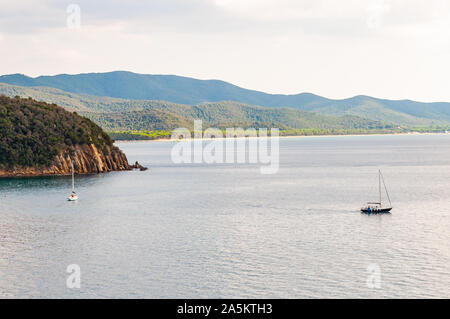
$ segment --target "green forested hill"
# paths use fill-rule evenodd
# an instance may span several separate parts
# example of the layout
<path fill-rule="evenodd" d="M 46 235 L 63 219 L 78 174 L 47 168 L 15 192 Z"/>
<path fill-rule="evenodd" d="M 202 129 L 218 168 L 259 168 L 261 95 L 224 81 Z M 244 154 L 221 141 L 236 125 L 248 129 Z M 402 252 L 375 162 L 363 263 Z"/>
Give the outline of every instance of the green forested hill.
<path fill-rule="evenodd" d="M 128 131 L 171 130 L 178 127 L 192 128 L 194 119 L 202 119 L 205 126 L 222 128 L 239 126 L 244 127 L 277 127 L 283 129 L 317 129 L 326 130 L 330 129 L 343 130 L 359 129 L 363 130 L 392 128 L 392 124 L 366 119 L 351 115 L 339 116 L 327 116 L 290 108 L 267 108 L 247 105 L 230 101 L 225 101 L 214 103 L 205 103 L 197 105 L 184 105 L 161 101 L 133 100 L 116 99 L 108 97 L 104 98 L 93 96 L 73 94 L 56 89 L 46 88 L 30 88 L 0 84 L 0 93 L 11 95 L 31 96 L 36 99 L 59 104 L 70 110 L 74 110 L 91 119 L 109 131 Z"/>
<path fill-rule="evenodd" d="M 23 99 L 18 97 L 12 98 L 0 94 L 0 167 L 11 166 L 26 166 L 49 165 L 56 155 L 63 151 L 70 151 L 74 145 L 95 144 L 99 149 L 112 145 L 112 140 L 101 128 L 90 120 L 86 118 L 70 112 L 54 104 L 49 104 L 31 99 Z"/>
<path fill-rule="evenodd" d="M 374 120 L 409 126 L 425 126 L 448 125 L 450 121 L 450 103 L 423 103 L 407 100 L 395 101 L 364 96 L 358 96 L 341 100 L 334 100 L 307 93 L 291 95 L 269 94 L 252 90 L 244 89 L 226 82 L 214 80 L 199 80 L 191 78 L 168 75 L 150 75 L 119 71 L 118 72 L 96 73 L 69 75 L 42 76 L 33 78 L 20 74 L 16 74 L 0 76 L 0 82 L 26 87 L 40 87 L 34 91 L 43 89 L 39 94 L 45 95 L 49 91 L 43 87 L 50 87 L 77 94 L 88 94 L 92 96 L 102 96 L 118 98 L 129 100 L 160 100 L 174 103 L 192 105 L 225 101 L 232 101 L 249 105 L 257 105 L 265 107 L 278 108 L 286 107 L 328 115 L 340 116 L 351 115 Z M 107 106 L 122 107 L 122 109 L 108 110 L 117 112 L 132 111 L 128 106 L 135 106 L 134 102 L 118 103 L 107 98 L 102 98 L 97 101 L 97 109 Z M 69 96 L 62 94 L 60 103 L 65 106 L 70 106 L 74 100 Z M 138 105 L 143 103 L 138 101 Z"/>
<path fill-rule="evenodd" d="M 367 121 L 357 117 L 346 116 L 342 117 L 323 116 L 312 113 L 289 109 L 270 110 L 261 108 L 237 105 L 231 102 L 224 102 L 197 106 L 193 106 L 185 117 L 166 111 L 151 109 L 141 111 L 101 113 L 87 112 L 82 114 L 96 122 L 108 131 L 125 130 L 172 130 L 178 127 L 184 127 L 192 129 L 194 119 L 202 119 L 204 128 L 215 127 L 224 129 L 228 127 L 242 127 L 267 128 L 276 127 L 282 129 L 375 129 L 391 128 L 394 126 L 376 121 Z"/>
<path fill-rule="evenodd" d="M 400 101 L 395 101 L 378 99 L 366 96 L 357 96 L 349 99 L 341 100 L 320 101 L 310 105 L 305 105 L 303 109 L 320 114 L 335 115 L 339 116 L 344 115 L 354 115 L 375 120 L 386 121 L 400 125 L 413 126 L 428 126 L 441 125 L 450 123 L 450 103 L 421 103 L 408 100 Z"/>
<path fill-rule="evenodd" d="M 13 74 L 0 76 L 0 82 L 20 86 L 31 87 L 35 86 L 44 87 L 50 87 L 73 93 L 100 96 L 106 96 L 127 99 L 163 100 L 181 104 L 188 104 L 192 105 L 207 102 L 216 102 L 226 100 L 230 100 L 247 104 L 274 107 L 286 106 L 293 107 L 321 98 L 312 94 L 284 95 L 274 95 L 256 91 L 244 89 L 226 82 L 217 80 L 202 80 L 172 75 L 159 75 L 139 74 L 123 71 L 114 71 L 116 72 L 79 74 L 73 75 L 63 74 L 52 76 L 41 76 L 33 78 L 20 74 Z"/>

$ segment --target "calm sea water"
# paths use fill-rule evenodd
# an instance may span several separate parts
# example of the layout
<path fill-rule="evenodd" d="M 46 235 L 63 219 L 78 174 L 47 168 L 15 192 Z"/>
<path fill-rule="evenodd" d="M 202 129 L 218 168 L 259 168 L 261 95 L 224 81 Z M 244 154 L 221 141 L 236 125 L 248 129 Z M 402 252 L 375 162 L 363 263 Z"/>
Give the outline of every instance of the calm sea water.
<path fill-rule="evenodd" d="M 0 297 L 139 298 L 345 298 L 450 297 L 450 135 L 416 136 L 386 136 L 291 138 L 280 140 L 280 171 L 274 175 L 260 175 L 258 164 L 237 165 L 173 164 L 170 159 L 171 142 L 119 143 L 131 162 L 137 160 L 151 169 L 145 172 L 122 172 L 93 176 L 77 177 L 76 184 L 80 199 L 76 204 L 65 201 L 71 186 L 70 178 L 0 179 Z M 358 213 L 364 201 L 377 199 L 377 168 L 383 170 L 394 206 L 393 215 L 368 216 Z M 68 289 L 66 267 L 77 263 L 81 269 L 81 289 Z M 380 268 L 380 288 L 371 288 L 367 285 L 369 264 Z"/>

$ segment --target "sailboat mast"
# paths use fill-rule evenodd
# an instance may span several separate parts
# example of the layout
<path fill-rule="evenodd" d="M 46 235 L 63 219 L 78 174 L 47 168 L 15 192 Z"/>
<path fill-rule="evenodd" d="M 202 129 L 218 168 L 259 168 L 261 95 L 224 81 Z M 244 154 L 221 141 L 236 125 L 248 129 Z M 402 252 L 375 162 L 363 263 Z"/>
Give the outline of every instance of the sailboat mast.
<path fill-rule="evenodd" d="M 381 170 L 379 170 L 379 199 L 380 207 L 382 207 L 382 203 L 381 188 Z"/>

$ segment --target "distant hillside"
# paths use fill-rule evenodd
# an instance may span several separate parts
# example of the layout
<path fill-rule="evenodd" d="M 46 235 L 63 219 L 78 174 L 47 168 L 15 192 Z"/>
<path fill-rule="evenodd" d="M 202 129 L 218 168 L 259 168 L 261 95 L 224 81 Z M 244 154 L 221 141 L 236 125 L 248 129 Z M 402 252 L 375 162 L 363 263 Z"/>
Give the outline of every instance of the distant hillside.
<path fill-rule="evenodd" d="M 284 95 L 273 95 L 251 90 L 244 89 L 226 82 L 217 80 L 201 80 L 171 75 L 149 75 L 120 71 L 105 73 L 94 73 L 71 75 L 41 76 L 33 78 L 20 74 L 0 76 L 0 82 L 14 85 L 30 87 L 35 86 L 51 87 L 74 93 L 113 97 L 126 99 L 161 100 L 183 104 L 198 104 L 206 102 L 217 102 L 227 100 L 253 105 L 272 107 L 294 107 L 326 100 L 312 94 Z"/>
<path fill-rule="evenodd" d="M 57 105 L 36 101 L 32 99 L 12 98 L 0 94 L 0 177 L 8 176 L 70 174 L 72 162 L 77 173 L 94 173 L 132 168 L 128 165 L 126 157 L 113 143 L 110 137 L 97 125 L 88 119 L 67 111 Z"/>
<path fill-rule="evenodd" d="M 366 96 L 358 96 L 343 100 L 331 100 L 322 102 L 318 102 L 312 105 L 306 105 L 303 109 L 321 114 L 336 115 L 353 115 L 380 121 L 386 121 L 400 125 L 413 126 L 428 126 L 441 125 L 450 123 L 450 103 L 423 103 L 407 100 L 399 101 L 395 101 L 378 99 Z"/>
<path fill-rule="evenodd" d="M 70 110 L 74 110 L 96 122 L 108 131 L 125 130 L 172 130 L 178 127 L 192 128 L 194 119 L 202 119 L 205 126 L 222 128 L 231 127 L 277 127 L 283 129 L 335 129 L 339 130 L 354 129 L 379 129 L 392 128 L 392 124 L 360 118 L 356 116 L 347 115 L 343 116 L 331 116 L 321 115 L 306 111 L 288 108 L 267 108 L 247 105 L 230 101 L 225 101 L 214 103 L 205 103 L 197 105 L 184 105 L 161 101 L 135 100 L 130 100 L 74 94 L 51 88 L 30 88 L 0 84 L 0 93 L 12 96 L 18 95 L 61 105 Z"/>
<path fill-rule="evenodd" d="M 252 105 L 257 105 L 265 107 L 287 107 L 329 115 L 349 115 L 401 125 L 416 126 L 431 126 L 442 125 L 450 123 L 450 103 L 421 103 L 408 100 L 396 101 L 378 99 L 366 96 L 359 96 L 342 100 L 333 100 L 307 93 L 292 95 L 269 94 L 241 88 L 226 82 L 215 80 L 200 80 L 170 75 L 148 75 L 117 71 L 117 72 L 70 75 L 42 76 L 33 78 L 18 74 L 0 76 L 0 82 L 18 86 L 33 87 L 50 87 L 73 93 L 133 100 L 157 100 L 180 104 L 195 105 L 210 102 L 232 101 Z M 70 96 L 65 95 L 60 97 L 67 106 L 73 104 Z M 103 103 L 107 105 L 111 102 L 103 98 L 98 101 L 100 108 Z M 129 111 L 129 109 L 123 109 L 115 111 Z M 40 94 L 45 95 L 45 88 Z"/>

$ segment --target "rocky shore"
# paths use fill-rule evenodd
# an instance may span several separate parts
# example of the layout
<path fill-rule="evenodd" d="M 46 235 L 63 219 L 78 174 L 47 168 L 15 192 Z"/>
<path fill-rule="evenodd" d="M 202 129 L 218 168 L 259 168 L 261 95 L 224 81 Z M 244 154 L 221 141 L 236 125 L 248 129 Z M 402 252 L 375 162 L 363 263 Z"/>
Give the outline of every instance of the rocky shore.
<path fill-rule="evenodd" d="M 76 145 L 71 155 L 65 154 L 61 154 L 57 155 L 52 164 L 46 167 L 17 167 L 6 169 L 0 168 L 0 177 L 22 177 L 41 176 L 64 175 L 70 175 L 72 171 L 72 162 L 75 174 L 94 174 L 115 171 L 120 171 L 136 169 L 145 170 L 139 163 L 133 165 L 129 165 L 126 155 L 118 148 L 114 146 L 105 146 L 103 150 L 99 150 L 94 144 L 86 144 L 84 145 Z"/>

